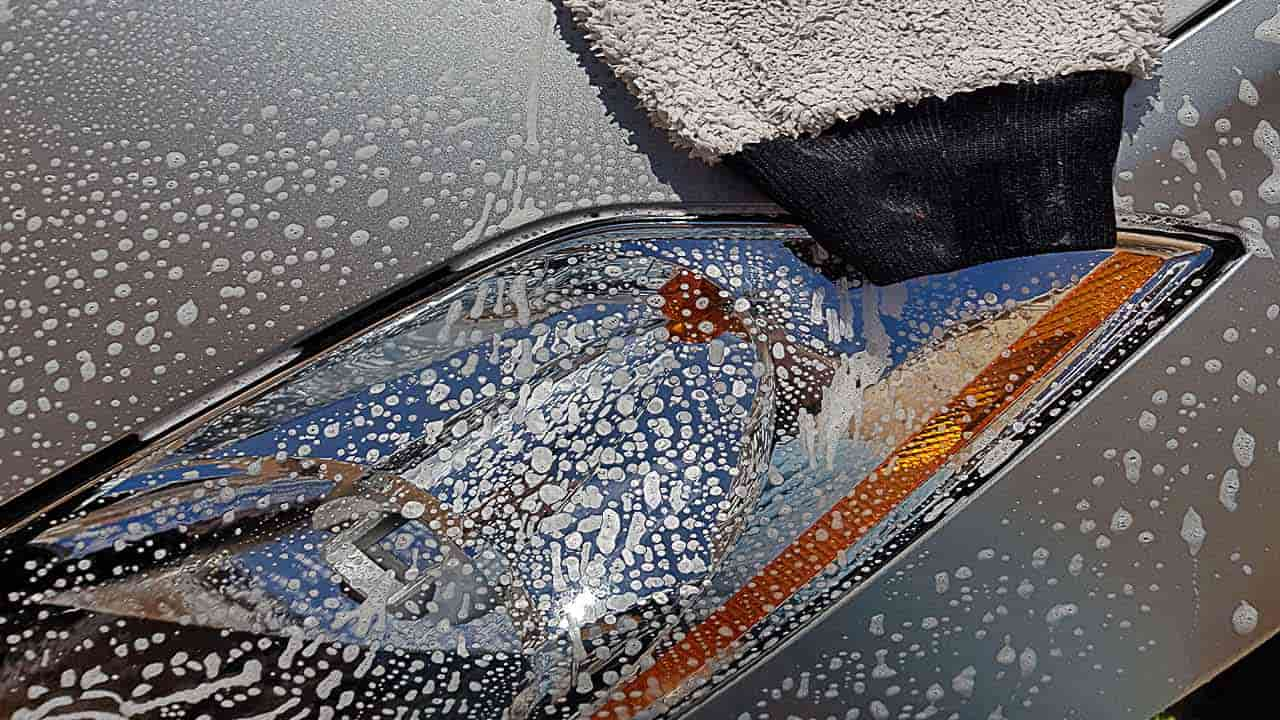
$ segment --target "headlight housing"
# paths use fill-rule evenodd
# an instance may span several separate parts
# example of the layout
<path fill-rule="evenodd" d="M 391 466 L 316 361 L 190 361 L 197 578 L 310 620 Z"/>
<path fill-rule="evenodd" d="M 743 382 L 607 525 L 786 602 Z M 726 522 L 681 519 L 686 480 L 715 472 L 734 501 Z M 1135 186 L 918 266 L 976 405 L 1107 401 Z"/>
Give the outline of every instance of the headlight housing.
<path fill-rule="evenodd" d="M 13 716 L 55 706 L 129 714 L 180 706 L 192 712 L 253 714 L 316 707 L 321 717 L 350 710 L 480 718 L 623 717 L 682 705 L 795 633 L 964 500 L 1224 267 L 1234 252 L 1209 236 L 1162 228 L 1127 231 L 1118 250 L 1019 259 L 881 289 L 861 285 L 817 255 L 798 227 L 756 219 L 671 217 L 617 220 L 549 236 L 450 276 L 406 288 L 322 345 L 304 343 L 244 388 L 160 435 L 104 473 L 70 472 L 74 493 L 8 526 L 5 560 L 14 578 L 3 609 L 11 650 L 3 662 L 9 682 L 59 690 L 1 696 Z"/>

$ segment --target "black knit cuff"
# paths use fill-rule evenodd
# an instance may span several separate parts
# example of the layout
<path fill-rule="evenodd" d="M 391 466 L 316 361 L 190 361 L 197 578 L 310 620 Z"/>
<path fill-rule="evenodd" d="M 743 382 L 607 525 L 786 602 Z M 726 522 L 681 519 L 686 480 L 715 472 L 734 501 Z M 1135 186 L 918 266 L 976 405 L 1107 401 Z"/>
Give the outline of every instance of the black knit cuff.
<path fill-rule="evenodd" d="M 882 114 L 870 112 L 830 128 L 820 136 L 759 142 L 726 159 L 806 226 L 815 240 L 879 285 L 1002 259 L 1047 252 L 1107 248 L 1116 242 L 1112 178 L 1121 130 L 1124 93 L 1131 79 L 1125 72 L 1082 72 L 1040 82 L 1000 85 L 942 99 L 932 98 Z"/>

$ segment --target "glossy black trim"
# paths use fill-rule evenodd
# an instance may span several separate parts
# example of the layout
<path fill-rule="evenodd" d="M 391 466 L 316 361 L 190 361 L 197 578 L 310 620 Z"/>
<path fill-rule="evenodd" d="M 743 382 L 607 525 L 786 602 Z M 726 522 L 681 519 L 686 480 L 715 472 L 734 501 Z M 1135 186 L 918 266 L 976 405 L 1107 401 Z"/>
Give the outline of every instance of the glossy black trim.
<path fill-rule="evenodd" d="M 1204 5 L 1195 12 L 1171 28 L 1167 29 L 1166 35 L 1172 42 L 1190 34 L 1202 24 L 1217 14 L 1223 11 L 1240 0 L 1215 0 Z"/>

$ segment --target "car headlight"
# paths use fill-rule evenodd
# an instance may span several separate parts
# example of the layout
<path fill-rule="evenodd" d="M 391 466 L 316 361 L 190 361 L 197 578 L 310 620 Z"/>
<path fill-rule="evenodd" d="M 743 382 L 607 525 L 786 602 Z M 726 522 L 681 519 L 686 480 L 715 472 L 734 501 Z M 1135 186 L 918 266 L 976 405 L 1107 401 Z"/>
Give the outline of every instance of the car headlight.
<path fill-rule="evenodd" d="M 668 217 L 607 222 L 549 237 L 456 275 L 426 294 L 427 280 L 318 345 L 312 340 L 247 387 L 174 427 L 104 472 L 71 471 L 73 493 L 7 527 L 3 708 L 15 718 L 74 711 L 122 714 L 181 711 L 189 716 L 339 714 L 496 718 L 624 716 L 676 707 L 697 686 L 738 671 L 804 625 L 954 508 L 1219 271 L 1232 253 L 1170 230 L 1127 230 L 1118 250 L 1024 258 L 877 290 L 828 267 L 794 226 L 760 221 Z"/>

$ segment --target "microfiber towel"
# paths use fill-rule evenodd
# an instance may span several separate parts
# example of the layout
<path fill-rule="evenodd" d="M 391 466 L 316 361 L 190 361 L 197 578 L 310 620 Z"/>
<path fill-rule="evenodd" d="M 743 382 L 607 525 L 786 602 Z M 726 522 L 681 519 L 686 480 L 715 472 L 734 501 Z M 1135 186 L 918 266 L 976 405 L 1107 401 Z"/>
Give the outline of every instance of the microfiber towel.
<path fill-rule="evenodd" d="M 722 162 L 747 176 L 807 227 L 812 237 L 878 285 L 1033 253 L 1106 247 L 1114 243 L 1114 208 L 1110 182 L 1120 135 L 1123 95 L 1132 76 L 1148 77 L 1161 52 L 1163 2 L 1147 0 L 565 0 L 596 52 L 632 90 L 656 126 L 666 129 L 677 146 L 708 162 Z"/>

